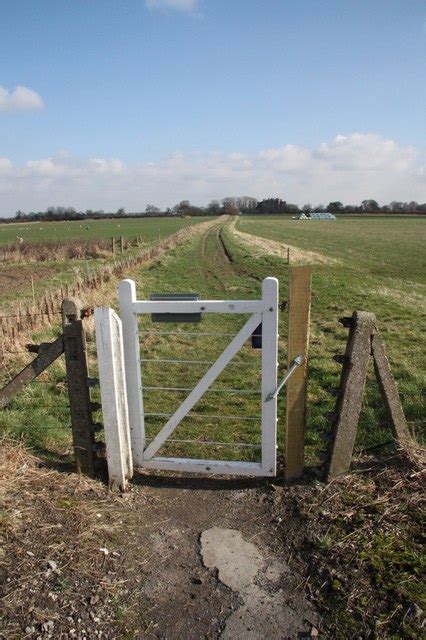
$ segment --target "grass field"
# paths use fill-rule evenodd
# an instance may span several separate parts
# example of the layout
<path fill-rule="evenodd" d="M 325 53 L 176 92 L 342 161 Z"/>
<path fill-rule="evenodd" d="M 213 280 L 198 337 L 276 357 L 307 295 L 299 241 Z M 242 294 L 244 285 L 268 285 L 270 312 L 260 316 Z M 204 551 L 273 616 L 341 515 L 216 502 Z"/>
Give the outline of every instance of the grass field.
<path fill-rule="evenodd" d="M 118 237 L 135 237 L 138 233 L 142 238 L 142 242 L 150 242 L 165 237 L 181 228 L 201 221 L 204 218 L 169 218 L 158 218 L 151 218 L 112 219 L 98 220 L 75 221 L 16 223 L 0 224 L 0 244 L 14 242 L 17 236 L 21 237 L 26 241 L 42 242 L 76 239 L 92 239 Z"/>
<path fill-rule="evenodd" d="M 421 220 L 404 220 L 405 240 L 394 228 L 395 223 L 402 230 L 400 221 L 343 221 L 337 224 L 317 223 L 316 228 L 295 226 L 303 223 L 273 219 L 249 219 L 239 220 L 239 228 L 337 257 L 339 262 L 314 265 L 310 359 L 309 366 L 309 412 L 306 439 L 308 461 L 315 462 L 322 435 L 330 430 L 324 414 L 333 409 L 334 400 L 328 391 L 338 383 L 341 367 L 331 359 L 334 354 L 343 352 L 347 333 L 338 322 L 338 317 L 351 314 L 355 308 L 376 312 L 395 376 L 398 381 L 404 408 L 412 431 L 420 440 L 424 431 L 424 388 L 421 310 L 422 297 L 421 236 L 424 228 Z M 260 295 L 261 280 L 268 275 L 278 276 L 281 286 L 280 299 L 287 299 L 288 264 L 274 255 L 252 255 L 233 234 L 230 227 L 225 226 L 222 237 L 231 260 L 225 252 L 215 225 L 211 230 L 189 244 L 175 249 L 160 261 L 129 273 L 136 281 L 140 298 L 154 292 L 193 291 L 210 298 L 254 298 Z M 195 416 L 184 420 L 175 435 L 176 439 L 231 442 L 235 440 L 244 445 L 259 445 L 259 352 L 246 345 L 236 359 L 239 364 L 228 367 L 192 412 L 203 416 L 228 415 L 249 416 L 251 420 L 226 420 Z M 226 345 L 231 335 L 244 323 L 243 317 L 213 315 L 204 319 L 200 325 L 154 325 L 148 320 L 141 320 L 141 352 L 144 359 L 214 360 Z M 362 449 L 388 441 L 391 436 L 376 384 L 370 376 L 357 444 Z M 191 388 L 208 367 L 203 365 L 156 364 L 147 362 L 144 366 L 144 385 L 148 387 L 176 387 Z M 168 444 L 162 452 L 214 457 L 256 459 L 259 451 L 255 446 L 227 447 L 212 446 L 200 448 L 186 443 Z M 173 412 L 187 392 L 146 391 L 145 410 L 148 414 Z M 37 445 L 44 449 L 46 437 L 33 406 L 28 414 L 30 424 L 19 424 L 19 431 L 26 431 Z M 286 332 L 287 313 L 280 315 L 280 371 L 285 370 Z M 110 287 L 104 292 L 98 292 L 97 299 L 117 307 L 116 287 Z M 152 438 L 165 419 L 151 415 L 147 419 L 147 436 Z M 284 400 L 281 396 L 279 440 L 282 449 Z M 49 411 L 42 413 L 50 424 L 55 425 L 55 417 Z M 24 400 L 19 402 L 19 421 L 26 406 Z M 231 389 L 242 389 L 255 393 L 236 394 Z M 403 282 L 402 274 L 409 271 L 411 279 Z M 43 403 L 47 402 L 45 389 L 38 389 L 44 398 Z M 371 238 L 379 230 L 381 234 L 377 241 Z M 352 248 L 347 255 L 342 245 Z M 409 270 L 410 254 L 414 266 Z M 10 421 L 16 424 L 17 416 Z"/>
<path fill-rule="evenodd" d="M 337 320 L 340 316 L 350 315 L 354 309 L 371 311 L 376 314 L 395 376 L 398 381 L 405 411 L 412 428 L 419 437 L 424 438 L 425 413 L 424 338 L 424 320 L 426 308 L 426 268 L 424 247 L 426 243 L 426 220 L 416 218 L 382 219 L 341 219 L 335 222 L 296 221 L 273 218 L 241 218 L 236 227 L 242 231 L 311 251 L 319 252 L 335 261 L 313 266 L 312 329 L 310 369 L 311 389 L 321 410 L 326 403 L 326 386 L 332 386 L 337 371 L 330 361 L 330 353 L 343 352 L 345 331 L 340 330 Z M 377 389 L 374 384 L 369 390 L 363 417 L 360 441 L 369 446 L 372 419 L 386 426 L 386 418 L 381 409 Z M 319 427 L 322 422 L 319 414 L 311 406 L 311 418 Z"/>
<path fill-rule="evenodd" d="M 38 262 L 15 259 L 9 263 L 4 261 L 0 262 L 0 286 L 2 293 L 0 304 L 0 312 L 6 313 L 13 307 L 19 296 L 23 305 L 32 301 L 31 275 L 33 278 L 36 296 L 43 294 L 46 288 L 53 289 L 72 282 L 78 274 L 119 257 L 119 248 L 116 248 L 117 255 L 113 256 L 108 247 L 106 252 L 100 251 L 100 257 L 92 260 L 79 259 L 65 260 L 55 248 L 58 243 L 63 244 L 69 241 L 105 239 L 122 236 L 126 238 L 134 238 L 138 235 L 144 245 L 153 243 L 185 227 L 201 222 L 204 218 L 147 218 L 143 219 L 89 221 L 85 224 L 78 222 L 63 222 L 15 224 L 0 225 L 0 244 L 16 244 L 16 237 L 22 237 L 25 242 L 43 244 L 45 249 L 44 254 L 49 253 L 49 243 L 52 243 L 51 257 Z"/>

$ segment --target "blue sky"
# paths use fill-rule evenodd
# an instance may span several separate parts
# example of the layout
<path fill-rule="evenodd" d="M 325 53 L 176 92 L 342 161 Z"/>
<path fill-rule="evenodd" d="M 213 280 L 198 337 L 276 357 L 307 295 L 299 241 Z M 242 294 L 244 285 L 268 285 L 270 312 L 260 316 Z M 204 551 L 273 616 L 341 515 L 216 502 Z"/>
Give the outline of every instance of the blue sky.
<path fill-rule="evenodd" d="M 338 198 L 352 203 L 371 196 L 380 200 L 426 200 L 426 2 L 414 0 L 198 0 L 54 0 L 17 0 L 2 3 L 0 18 L 0 215 L 57 204 L 89 208 L 141 210 L 149 202 L 165 206 L 185 197 L 199 204 L 229 195 L 278 196 L 294 202 L 324 202 Z"/>

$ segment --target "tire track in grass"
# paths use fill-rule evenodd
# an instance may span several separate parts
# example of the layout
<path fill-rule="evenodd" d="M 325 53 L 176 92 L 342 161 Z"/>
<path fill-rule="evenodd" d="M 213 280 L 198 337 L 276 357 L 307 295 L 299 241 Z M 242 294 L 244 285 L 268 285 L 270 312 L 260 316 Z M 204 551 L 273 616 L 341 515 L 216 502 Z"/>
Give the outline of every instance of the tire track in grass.
<path fill-rule="evenodd" d="M 227 245 L 223 232 L 225 228 L 232 226 L 232 220 L 228 220 L 218 225 L 207 230 L 203 235 L 200 245 L 200 258 L 203 271 L 206 279 L 219 281 L 222 289 L 224 286 L 224 277 L 235 276 L 240 276 L 249 278 L 259 283 L 263 279 L 251 270 L 244 268 L 234 260 L 231 250 Z"/>

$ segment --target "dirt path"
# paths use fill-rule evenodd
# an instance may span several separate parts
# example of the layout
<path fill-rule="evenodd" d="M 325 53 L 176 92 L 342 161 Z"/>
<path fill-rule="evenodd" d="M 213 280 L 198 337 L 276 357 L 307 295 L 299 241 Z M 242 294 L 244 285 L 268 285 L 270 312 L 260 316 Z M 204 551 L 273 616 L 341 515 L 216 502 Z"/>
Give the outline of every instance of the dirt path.
<path fill-rule="evenodd" d="M 5 526 L 2 542 L 3 614 L 0 636 L 6 639 L 115 639 L 188 640 L 241 638 L 267 640 L 317 637 L 322 622 L 304 593 L 305 576 L 282 529 L 282 502 L 288 498 L 284 489 L 261 480 L 208 478 L 160 473 L 136 473 L 128 493 L 122 497 L 112 494 L 101 483 L 44 468 L 20 448 L 1 445 L 4 464 L 0 465 L 0 484 Z"/>
<path fill-rule="evenodd" d="M 311 637 L 311 631 L 320 627 L 318 616 L 304 593 L 302 570 L 290 559 L 291 553 L 279 533 L 279 522 L 274 515 L 273 503 L 279 494 L 266 480 L 199 478 L 161 474 L 155 475 L 144 472 L 135 476 L 132 498 L 138 506 L 133 512 L 132 528 L 138 532 L 129 550 L 129 562 L 136 553 L 148 554 L 149 560 L 141 565 L 140 591 L 137 602 L 131 606 L 132 611 L 139 612 L 133 623 L 138 630 L 137 638 L 238 638 L 259 639 Z M 205 230 L 200 243 L 200 260 L 206 279 L 219 279 L 223 287 L 224 275 L 239 275 L 222 238 L 223 221 Z M 208 553 L 207 544 L 215 546 L 215 553 Z M 235 581 L 228 576 L 241 576 Z M 141 618 L 146 626 L 139 626 Z"/>
<path fill-rule="evenodd" d="M 280 539 L 270 506 L 274 499 L 274 490 L 263 482 L 149 475 L 144 474 L 135 476 L 136 486 L 133 491 L 132 543 L 125 550 L 130 563 L 132 556 L 146 560 L 140 567 L 140 590 L 131 607 L 135 637 L 140 638 L 292 638 L 311 637 L 311 630 L 320 626 L 317 614 L 303 592 L 303 578 L 296 566 L 289 561 L 290 552 Z M 205 549 L 209 542 L 216 548 L 208 554 Z"/>

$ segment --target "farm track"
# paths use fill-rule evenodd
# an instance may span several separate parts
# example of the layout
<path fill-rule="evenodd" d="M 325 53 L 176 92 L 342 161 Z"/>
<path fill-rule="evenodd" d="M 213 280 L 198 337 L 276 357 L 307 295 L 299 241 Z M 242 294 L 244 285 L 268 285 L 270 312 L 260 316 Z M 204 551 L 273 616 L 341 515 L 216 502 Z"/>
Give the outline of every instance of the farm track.
<path fill-rule="evenodd" d="M 225 228 L 233 225 L 232 221 L 226 221 L 213 228 L 208 229 L 203 235 L 200 244 L 200 260 L 206 279 L 213 279 L 220 282 L 223 289 L 224 277 L 231 275 L 236 276 L 243 275 L 252 279 L 257 282 L 261 282 L 263 280 L 253 272 L 236 263 L 229 248 L 226 243 L 223 232 Z"/>

